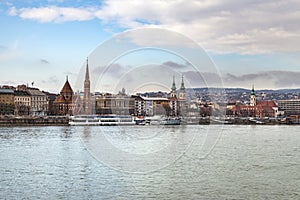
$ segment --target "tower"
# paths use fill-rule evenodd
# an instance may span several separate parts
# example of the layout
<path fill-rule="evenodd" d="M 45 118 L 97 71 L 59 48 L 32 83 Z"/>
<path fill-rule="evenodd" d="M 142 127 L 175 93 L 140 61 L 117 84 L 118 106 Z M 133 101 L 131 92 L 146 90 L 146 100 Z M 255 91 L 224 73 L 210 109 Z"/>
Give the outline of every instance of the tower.
<path fill-rule="evenodd" d="M 184 100 L 185 100 L 186 96 L 184 82 L 183 77 L 182 75 L 182 80 L 180 89 L 179 94 L 179 99 Z"/>
<path fill-rule="evenodd" d="M 254 86 L 253 84 L 250 98 L 250 106 L 256 106 L 256 96 L 254 88 Z"/>
<path fill-rule="evenodd" d="M 61 91 L 60 90 L 60 94 L 64 97 L 66 101 L 72 101 L 73 91 L 68 80 L 68 76 L 66 76 L 66 81 Z"/>
<path fill-rule="evenodd" d="M 177 94 L 176 96 L 176 89 L 175 80 L 175 76 L 173 76 L 173 83 L 171 88 L 170 97 L 171 98 L 176 98 Z"/>
<path fill-rule="evenodd" d="M 68 80 L 68 75 L 66 78 L 66 81 L 58 96 L 54 100 L 52 105 L 48 105 L 52 107 L 51 109 L 53 110 L 49 111 L 58 115 L 62 115 L 73 114 L 73 94 L 74 94 L 70 84 Z"/>
<path fill-rule="evenodd" d="M 169 105 L 171 109 L 170 111 L 172 112 L 168 113 L 172 116 L 177 116 L 177 110 L 178 112 L 177 106 L 178 106 L 177 102 L 176 87 L 175 80 L 175 76 L 173 76 L 173 81 L 170 94 Z"/>
<path fill-rule="evenodd" d="M 88 59 L 87 57 L 86 66 L 85 78 L 84 85 L 84 113 L 88 115 L 91 114 L 92 114 L 91 111 L 92 110 L 91 107 L 91 101 L 90 86 L 89 69 L 88 63 Z"/>

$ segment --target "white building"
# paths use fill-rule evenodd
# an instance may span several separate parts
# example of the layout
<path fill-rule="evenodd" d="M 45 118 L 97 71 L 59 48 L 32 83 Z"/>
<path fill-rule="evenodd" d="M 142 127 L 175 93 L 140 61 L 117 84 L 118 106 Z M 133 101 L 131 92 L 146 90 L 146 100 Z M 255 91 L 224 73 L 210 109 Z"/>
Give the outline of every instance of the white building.
<path fill-rule="evenodd" d="M 290 100 L 280 100 L 278 101 L 278 105 L 279 109 L 285 111 L 285 114 L 290 115 L 299 115 L 300 113 L 300 99 L 292 99 Z"/>
<path fill-rule="evenodd" d="M 15 115 L 28 115 L 30 114 L 31 104 L 31 96 L 28 92 L 24 91 L 15 91 L 14 101 L 15 103 Z"/>
<path fill-rule="evenodd" d="M 47 115 L 48 109 L 49 104 L 47 95 L 46 95 L 38 89 L 32 88 L 27 90 L 28 92 L 31 96 L 31 104 L 30 115 L 35 116 L 43 116 Z"/>

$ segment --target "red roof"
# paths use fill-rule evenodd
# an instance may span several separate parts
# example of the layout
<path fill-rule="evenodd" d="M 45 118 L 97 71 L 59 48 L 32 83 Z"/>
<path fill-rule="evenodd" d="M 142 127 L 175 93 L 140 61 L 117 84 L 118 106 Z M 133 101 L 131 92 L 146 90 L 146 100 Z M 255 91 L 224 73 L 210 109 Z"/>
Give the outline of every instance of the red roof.
<path fill-rule="evenodd" d="M 68 81 L 69 80 L 67 80 L 64 85 L 60 93 L 63 94 L 67 94 L 65 93 L 72 94 L 73 94 L 73 91 Z"/>
<path fill-rule="evenodd" d="M 276 107 L 276 105 L 274 101 L 258 101 L 257 104 L 257 106 L 270 107 Z"/>

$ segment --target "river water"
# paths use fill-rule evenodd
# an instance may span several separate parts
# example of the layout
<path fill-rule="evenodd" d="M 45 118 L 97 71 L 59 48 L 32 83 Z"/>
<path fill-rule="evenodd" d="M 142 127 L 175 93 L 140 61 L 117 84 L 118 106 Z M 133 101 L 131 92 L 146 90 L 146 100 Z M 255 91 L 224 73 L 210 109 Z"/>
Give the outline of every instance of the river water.
<path fill-rule="evenodd" d="M 178 126 L 174 127 L 160 126 L 97 127 L 28 127 L 0 128 L 0 191 L 1 199 L 137 199 L 243 199 L 300 199 L 300 126 L 249 126 L 221 125 L 203 126 L 194 126 Z"/>

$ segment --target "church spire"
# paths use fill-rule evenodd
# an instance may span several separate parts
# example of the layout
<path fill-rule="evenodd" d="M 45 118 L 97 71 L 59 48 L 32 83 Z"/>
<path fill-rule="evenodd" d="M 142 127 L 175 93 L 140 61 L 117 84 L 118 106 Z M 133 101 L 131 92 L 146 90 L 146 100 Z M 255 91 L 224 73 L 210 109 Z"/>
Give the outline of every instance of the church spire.
<path fill-rule="evenodd" d="M 88 59 L 87 57 L 86 64 L 86 69 L 84 85 L 84 106 L 85 114 L 91 114 L 91 100 L 90 85 L 89 70 Z"/>
<path fill-rule="evenodd" d="M 175 76 L 174 75 L 173 77 L 173 81 L 171 90 L 174 91 L 176 91 Z"/>
<path fill-rule="evenodd" d="M 170 97 L 172 98 L 176 98 L 176 87 L 175 80 L 175 76 L 173 76 L 173 81 L 171 89 Z"/>
<path fill-rule="evenodd" d="M 86 68 L 85 81 L 87 81 L 88 80 L 89 82 L 89 68 L 88 63 L 88 59 L 87 57 L 86 64 Z"/>
<path fill-rule="evenodd" d="M 252 88 L 251 95 L 256 95 L 255 92 L 254 88 L 254 84 L 253 83 Z"/>
<path fill-rule="evenodd" d="M 250 106 L 256 106 L 256 96 L 254 88 L 254 85 L 252 85 L 252 89 L 250 99 Z"/>
<path fill-rule="evenodd" d="M 181 86 L 180 90 L 185 90 L 184 82 L 183 77 L 182 75 L 182 79 Z"/>
<path fill-rule="evenodd" d="M 185 91 L 184 80 L 182 75 L 181 88 L 180 86 L 179 97 L 181 99 L 185 99 L 186 98 Z"/>

